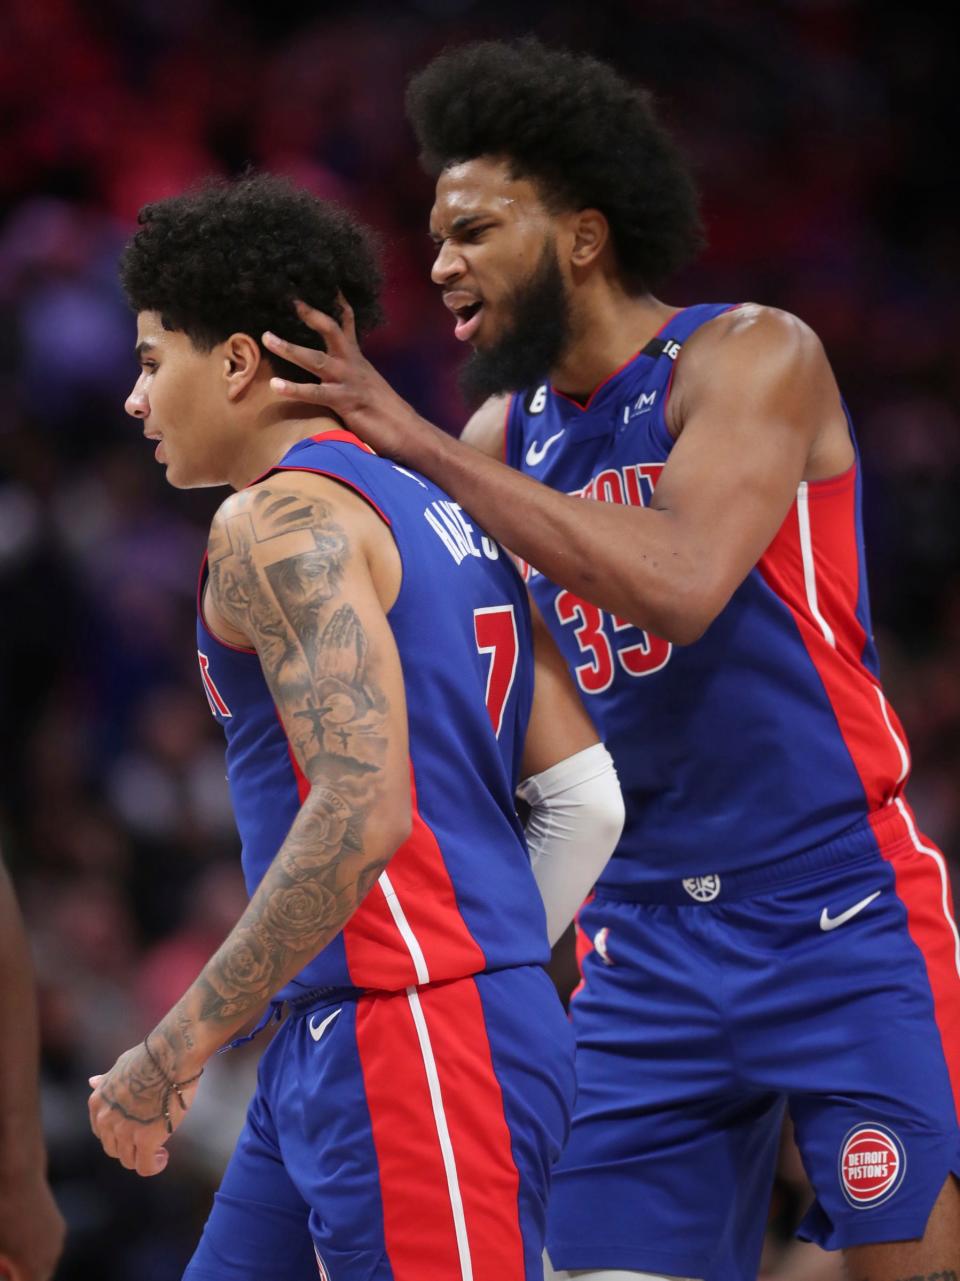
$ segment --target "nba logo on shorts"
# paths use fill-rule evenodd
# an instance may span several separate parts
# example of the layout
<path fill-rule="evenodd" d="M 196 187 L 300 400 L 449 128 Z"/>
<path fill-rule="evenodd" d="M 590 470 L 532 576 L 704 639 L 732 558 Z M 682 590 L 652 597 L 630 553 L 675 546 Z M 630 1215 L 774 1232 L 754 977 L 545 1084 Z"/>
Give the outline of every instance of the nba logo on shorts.
<path fill-rule="evenodd" d="M 318 1267 L 320 1281 L 331 1281 L 330 1275 L 320 1254 L 315 1245 L 313 1246 Z"/>
<path fill-rule="evenodd" d="M 842 1190 L 847 1201 L 856 1208 L 868 1208 L 886 1201 L 899 1187 L 905 1174 L 906 1154 L 898 1137 L 885 1127 L 874 1124 L 859 1126 L 850 1131 L 843 1141 L 839 1161 L 839 1173 Z"/>

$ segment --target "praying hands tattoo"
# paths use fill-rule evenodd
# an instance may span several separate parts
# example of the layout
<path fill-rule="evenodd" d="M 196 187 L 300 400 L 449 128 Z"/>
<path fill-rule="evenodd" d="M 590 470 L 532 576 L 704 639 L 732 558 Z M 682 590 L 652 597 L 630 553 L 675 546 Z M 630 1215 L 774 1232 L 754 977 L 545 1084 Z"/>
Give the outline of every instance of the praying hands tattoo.
<path fill-rule="evenodd" d="M 256 649 L 264 676 L 310 789 L 290 830 L 241 919 L 186 994 L 149 1035 L 149 1044 L 127 1052 L 101 1082 L 95 1097 L 122 1124 L 171 1129 L 182 1119 L 183 1098 L 171 1105 L 168 1084 L 192 1077 L 207 1055 L 262 1008 L 269 998 L 340 931 L 384 869 L 393 850 L 368 839 L 368 824 L 382 794 L 388 755 L 390 704 L 378 678 L 367 631 L 344 589 L 351 557 L 360 553 L 326 501 L 287 483 L 265 482 L 228 498 L 214 521 L 209 544 L 209 592 L 216 611 Z"/>

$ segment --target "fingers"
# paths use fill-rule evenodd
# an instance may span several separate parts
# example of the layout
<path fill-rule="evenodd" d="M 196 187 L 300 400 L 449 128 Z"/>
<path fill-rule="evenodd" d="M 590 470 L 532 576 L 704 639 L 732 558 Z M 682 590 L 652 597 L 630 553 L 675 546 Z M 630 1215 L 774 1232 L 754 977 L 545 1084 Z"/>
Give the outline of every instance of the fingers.
<path fill-rule="evenodd" d="M 330 387 L 326 384 L 317 384 L 313 383 L 305 384 L 288 381 L 275 376 L 270 381 L 271 390 L 283 397 L 300 402 L 332 408 L 335 404 L 338 389 Z"/>
<path fill-rule="evenodd" d="M 337 300 L 341 308 L 342 315 L 341 326 L 344 333 L 353 343 L 357 342 L 355 319 L 355 314 L 350 304 L 347 300 L 342 291 L 338 291 Z"/>
<path fill-rule="evenodd" d="M 262 335 L 263 343 L 268 349 L 283 359 L 297 365 L 318 376 L 322 374 L 328 359 L 326 352 L 292 343 L 266 330 Z"/>
<path fill-rule="evenodd" d="M 115 1154 L 121 1165 L 128 1170 L 136 1170 L 138 1166 L 137 1144 L 130 1134 L 118 1133 L 115 1137 Z"/>
<path fill-rule="evenodd" d="M 169 1159 L 169 1154 L 166 1148 L 145 1147 L 141 1148 L 138 1144 L 134 1169 L 140 1177 L 152 1177 L 160 1173 L 165 1169 Z"/>
<path fill-rule="evenodd" d="M 91 1101 L 91 1123 L 94 1133 L 100 1142 L 106 1155 L 118 1160 L 126 1169 L 134 1171 L 142 1177 L 151 1177 L 162 1172 L 168 1164 L 169 1154 L 164 1146 L 157 1146 L 156 1131 L 152 1135 L 138 1130 L 128 1129 L 123 1123 L 111 1124 L 109 1111 L 104 1117 Z"/>
<path fill-rule="evenodd" d="M 341 352 L 350 344 L 344 342 L 345 337 L 355 343 L 356 339 L 354 313 L 342 293 L 337 296 L 342 310 L 342 323 L 338 324 L 336 320 L 324 312 L 299 299 L 294 299 L 294 306 L 301 321 L 323 337 L 330 351 Z"/>

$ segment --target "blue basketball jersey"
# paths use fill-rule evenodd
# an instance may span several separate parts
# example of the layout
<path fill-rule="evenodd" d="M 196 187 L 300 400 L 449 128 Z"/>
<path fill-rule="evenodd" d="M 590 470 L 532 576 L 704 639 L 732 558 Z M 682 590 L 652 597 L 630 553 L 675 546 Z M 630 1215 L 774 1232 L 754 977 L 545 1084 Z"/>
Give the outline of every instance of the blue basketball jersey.
<path fill-rule="evenodd" d="M 666 877 L 702 877 L 755 866 L 826 843 L 844 832 L 861 829 L 867 847 L 875 818 L 902 790 L 909 769 L 904 734 L 879 685 L 865 574 L 860 510 L 860 467 L 822 482 L 803 482 L 778 535 L 700 641 L 681 648 L 612 616 L 525 567 L 529 587 L 578 683 L 581 695 L 615 759 L 628 815 L 621 842 L 600 883 L 629 890 Z M 731 307 L 709 303 L 675 313 L 657 338 L 597 388 L 583 406 L 544 384 L 512 399 L 505 422 L 507 462 L 553 488 L 595 500 L 647 506 L 674 443 L 666 424 L 666 407 L 677 358 L 694 330 Z"/>
<path fill-rule="evenodd" d="M 544 963 L 548 957 L 544 914 L 513 800 L 532 696 L 533 664 L 529 613 L 525 589 L 508 556 L 448 496 L 423 477 L 380 458 L 348 432 L 333 432 L 297 442 L 274 470 L 299 470 L 329 476 L 362 496 L 389 526 L 402 560 L 402 587 L 388 617 L 403 667 L 409 727 L 413 831 L 347 925 L 280 996 L 296 996 L 317 988 L 399 989 L 512 966 Z M 234 648 L 209 632 L 202 614 L 205 567 L 201 574 L 198 626 L 199 663 L 211 710 L 224 729 L 229 784 L 242 846 L 242 863 L 248 890 L 252 894 L 281 845 L 310 787 L 297 765 L 254 651 Z"/>

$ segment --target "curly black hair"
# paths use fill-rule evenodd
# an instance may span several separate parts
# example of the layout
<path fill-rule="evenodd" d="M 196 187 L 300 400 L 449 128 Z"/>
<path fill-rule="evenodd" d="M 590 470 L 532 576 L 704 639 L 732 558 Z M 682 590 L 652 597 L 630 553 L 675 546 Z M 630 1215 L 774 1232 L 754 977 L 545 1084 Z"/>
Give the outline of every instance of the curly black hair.
<path fill-rule="evenodd" d="M 185 333 L 199 350 L 208 351 L 236 331 L 254 337 L 276 373 L 303 382 L 310 376 L 264 349 L 259 338 L 265 329 L 302 345 L 323 348 L 323 340 L 300 320 L 291 303 L 299 297 L 340 320 L 339 289 L 353 308 L 359 336 L 365 334 L 381 320 L 379 300 L 381 277 L 373 235 L 345 211 L 278 176 L 254 173 L 231 181 L 211 178 L 193 190 L 143 206 L 138 216 L 139 228 L 121 256 L 121 282 L 132 309 L 157 311 L 166 329 Z"/>
<path fill-rule="evenodd" d="M 534 181 L 547 207 L 555 211 L 596 207 L 606 215 L 623 281 L 631 290 L 646 291 L 689 260 L 703 243 L 695 184 L 679 149 L 656 116 L 650 92 L 628 82 L 611 67 L 591 57 L 546 48 L 534 36 L 507 41 L 485 41 L 447 49 L 411 79 L 406 96 L 407 114 L 415 130 L 426 170 L 436 175 L 450 165 L 483 156 L 508 158 L 513 175 Z"/>

